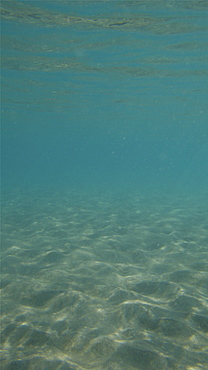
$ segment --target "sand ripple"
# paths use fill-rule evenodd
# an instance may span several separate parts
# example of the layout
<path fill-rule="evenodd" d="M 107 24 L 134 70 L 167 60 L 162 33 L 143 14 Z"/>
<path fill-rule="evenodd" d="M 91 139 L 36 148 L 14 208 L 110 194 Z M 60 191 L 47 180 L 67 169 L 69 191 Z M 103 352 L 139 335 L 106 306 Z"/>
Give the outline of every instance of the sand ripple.
<path fill-rule="evenodd" d="M 11 195 L 3 206 L 1 280 L 2 304 L 2 369 L 32 369 L 121 370 L 206 369 L 208 361 L 207 349 L 208 337 L 208 242 L 208 211 L 203 200 L 175 199 L 148 199 L 141 195 L 134 195 L 126 197 L 112 194 L 99 195 L 69 194 L 60 195 L 43 195 L 39 200 L 37 195 L 23 196 L 21 194 Z"/>

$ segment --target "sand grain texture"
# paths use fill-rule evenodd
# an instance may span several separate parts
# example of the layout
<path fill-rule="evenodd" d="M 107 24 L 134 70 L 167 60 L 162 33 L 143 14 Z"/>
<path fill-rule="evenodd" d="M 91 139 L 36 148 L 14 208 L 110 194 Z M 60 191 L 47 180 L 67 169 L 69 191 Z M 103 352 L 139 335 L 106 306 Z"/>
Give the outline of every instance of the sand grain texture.
<path fill-rule="evenodd" d="M 43 194 L 41 199 L 35 193 L 24 196 L 18 193 L 14 195 L 8 194 L 2 206 L 2 250 L 1 273 L 2 321 L 1 345 L 2 344 L 1 365 L 4 370 L 32 369 L 121 370 L 208 369 L 207 345 L 208 341 L 208 263 L 208 211 L 204 201 L 175 198 L 165 199 L 158 197 L 151 199 L 142 195 L 125 196 L 112 194 L 93 195 L 79 194 Z"/>

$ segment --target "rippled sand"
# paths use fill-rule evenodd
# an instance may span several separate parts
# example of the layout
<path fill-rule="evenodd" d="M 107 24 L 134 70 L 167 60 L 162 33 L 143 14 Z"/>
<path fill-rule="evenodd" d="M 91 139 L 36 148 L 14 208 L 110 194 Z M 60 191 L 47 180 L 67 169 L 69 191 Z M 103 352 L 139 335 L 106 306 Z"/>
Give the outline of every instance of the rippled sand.
<path fill-rule="evenodd" d="M 6 195 L 2 208 L 2 260 L 1 264 L 2 328 L 2 369 L 77 369 L 115 370 L 208 369 L 208 217 L 207 196 L 198 199 L 179 197 L 148 197 L 143 195 L 107 194 L 87 194 L 82 193 L 54 194 L 23 194 L 18 193 Z"/>

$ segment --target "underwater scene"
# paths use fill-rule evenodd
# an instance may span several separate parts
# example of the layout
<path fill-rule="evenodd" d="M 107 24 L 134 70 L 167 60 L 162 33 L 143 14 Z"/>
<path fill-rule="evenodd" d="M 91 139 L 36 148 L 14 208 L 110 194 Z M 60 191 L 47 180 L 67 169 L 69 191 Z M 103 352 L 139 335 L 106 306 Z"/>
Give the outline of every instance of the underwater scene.
<path fill-rule="evenodd" d="M 1 283 L 1 370 L 208 370 L 208 0 L 98 0 L 49 0 L 2 0 L 1 5 Z"/>

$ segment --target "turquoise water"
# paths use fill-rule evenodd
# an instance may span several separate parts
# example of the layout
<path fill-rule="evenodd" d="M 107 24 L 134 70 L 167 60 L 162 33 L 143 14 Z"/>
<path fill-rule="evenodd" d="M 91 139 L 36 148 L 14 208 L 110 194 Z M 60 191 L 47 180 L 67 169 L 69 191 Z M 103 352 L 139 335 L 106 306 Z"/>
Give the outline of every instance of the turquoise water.
<path fill-rule="evenodd" d="M 2 365 L 4 369 L 101 369 L 105 370 L 208 369 L 207 345 L 208 227 L 208 103 L 208 1 L 158 1 L 9 1 L 2 1 L 2 23 L 1 156 L 2 224 Z"/>
<path fill-rule="evenodd" d="M 21 186 L 76 187 L 105 186 L 147 188 L 169 191 L 174 189 L 200 191 L 207 186 L 208 172 L 206 159 L 208 154 L 207 97 L 207 11 L 206 2 L 156 2 L 113 2 L 40 2 L 36 3 L 26 2 L 3 2 L 2 49 L 2 188 Z"/>

